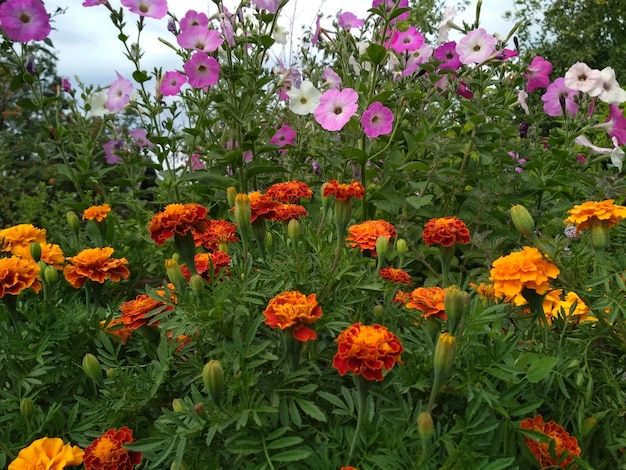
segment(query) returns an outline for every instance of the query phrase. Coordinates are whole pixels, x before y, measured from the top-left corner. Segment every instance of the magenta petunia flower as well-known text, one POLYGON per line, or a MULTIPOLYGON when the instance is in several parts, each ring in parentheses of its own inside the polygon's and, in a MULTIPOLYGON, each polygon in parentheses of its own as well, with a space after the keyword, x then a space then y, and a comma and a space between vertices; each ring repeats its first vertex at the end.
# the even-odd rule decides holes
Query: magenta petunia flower
POLYGON ((252 0, 252 2, 256 7, 260 9, 264 9, 271 13, 277 13, 279 7, 282 0, 252 0))
POLYGON ((181 31, 186 31, 189 27, 200 26, 208 29, 209 21, 208 16, 204 13, 193 10, 188 10, 183 18, 179 21, 181 31))
POLYGON ((223 42, 219 31, 201 26, 190 26, 184 30, 176 37, 178 45, 185 49, 192 50, 197 50, 205 52, 212 52, 218 49, 218 48, 223 42))
POLYGON ((547 88, 550 83, 550 77, 553 67, 551 63, 540 56, 535 56, 532 60, 527 69, 523 74, 527 81, 526 91, 529 93, 539 88, 547 88))
POLYGON ((545 112, 550 116, 559 116, 563 114, 563 105, 568 113, 573 116, 577 113, 579 106, 574 99, 578 94, 578 91, 571 89, 565 85, 565 79, 561 77, 556 79, 553 83, 549 85, 546 91, 542 96, 541 99, 544 103, 543 107, 545 112))
POLYGON ((381 135, 390 134, 393 128, 394 116, 391 110, 379 102, 374 102, 362 113, 361 122, 365 134, 370 138, 375 138, 381 135))
POLYGON ((12 41, 27 42, 32 40, 39 41, 46 39, 51 31, 51 27, 48 14, 41 0, 9 0, 0 4, 0 23, 1 27, 12 41))
POLYGON ((319 37, 321 30, 321 29, 320 23, 322 15, 318 14, 316 19, 315 26, 315 30, 311 38, 311 43, 313 46, 317 45, 318 41, 319 41, 319 37))
POLYGON ((117 164, 123 162, 122 158, 115 152, 120 152, 125 150, 125 145, 123 141, 119 139, 115 140, 110 140, 102 146, 104 150, 106 162, 109 164, 117 164))
POLYGON ((111 83, 107 92, 107 97, 106 108, 111 112, 118 112, 124 109, 129 104, 133 90, 133 86, 131 81, 123 77, 116 71, 118 79, 112 83, 111 83))
POLYGON ((611 138, 616 138, 618 146, 626 144, 626 120, 621 109, 617 105, 611 104, 609 106, 609 115, 605 122, 594 126, 595 128, 604 129, 611 138))
POLYGON ((459 85, 455 91, 456 94, 467 99, 472 99, 474 95, 472 91, 470 90, 468 86, 464 81, 460 81, 459 85))
POLYGON ((69 93, 71 92, 72 88, 71 82, 70 82, 68 78, 64 77, 63 76, 61 83, 61 87, 64 92, 69 93))
POLYGON ((350 12, 345 12, 337 15, 338 25, 342 28, 348 31, 355 28, 360 28, 365 24, 364 20, 360 19, 354 14, 350 12))
POLYGON ((84 7, 88 7, 102 5, 106 4, 107 0, 85 0, 82 5, 84 7))
POLYGON ((173 96, 177 95, 180 91, 181 87, 187 82, 187 77, 185 74, 175 71, 169 71, 165 73, 165 74, 161 82, 160 88, 160 92, 165 96, 173 96))
POLYGON ((167 13, 168 9, 167 4, 167 0, 121 0, 121 4, 125 7, 129 8, 130 11, 141 16, 162 19, 167 13))
POLYGON ((478 28, 467 33, 465 37, 461 38, 456 47, 456 51, 459 55, 459 59, 462 64, 467 64, 480 63, 488 59, 493 54, 496 42, 495 36, 488 34, 486 30, 482 28, 478 28))
POLYGON ((129 134, 135 143, 139 148, 153 148, 154 144, 147 138, 147 131, 144 129, 137 128, 139 129, 134 129, 129 131, 129 134))
POLYGON ((394 30, 388 46, 398 53, 408 52, 412 52, 423 46, 424 42, 424 36, 414 27, 412 26, 404 31, 394 30))
POLYGON ((320 98, 319 103, 314 112, 314 117, 324 130, 335 131, 341 130, 357 110, 358 93, 351 88, 346 88, 340 91, 333 89, 325 91, 320 98))
POLYGON ((437 47, 434 52, 433 57, 442 63, 438 66, 438 70, 451 70, 455 71, 459 69, 462 65, 458 54, 456 50, 457 43, 455 41, 451 41, 437 47))
MULTIPOLYGON (((288 145, 293 146, 295 142, 296 133, 290 126, 286 125, 282 125, 274 134, 269 142, 280 147, 283 148, 288 145)), ((284 149, 283 152, 287 152, 284 149)))
MULTIPOLYGON (((377 8, 382 3, 388 15, 396 9, 396 4, 396 0, 372 0, 372 8, 377 8)), ((392 24, 398 21, 407 20, 410 16, 410 12, 406 11, 392 20, 392 24)), ((408 0, 400 0, 397 6, 397 8, 408 8, 409 4, 408 0)))
POLYGON ((218 81, 219 77, 220 68, 219 64, 215 58, 209 56, 203 52, 195 52, 191 58, 186 62, 183 67, 191 86, 195 88, 202 88, 214 85, 218 81))

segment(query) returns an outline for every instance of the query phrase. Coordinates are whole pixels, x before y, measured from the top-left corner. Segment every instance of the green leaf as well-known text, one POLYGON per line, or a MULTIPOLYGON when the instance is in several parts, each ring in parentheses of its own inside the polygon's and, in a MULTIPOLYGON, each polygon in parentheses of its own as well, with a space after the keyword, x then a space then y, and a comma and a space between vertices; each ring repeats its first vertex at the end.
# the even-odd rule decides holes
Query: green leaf
POLYGON ((286 451, 272 457, 272 461, 281 462, 291 462, 296 461, 303 460, 307 458, 311 455, 311 451, 307 450, 300 450, 294 449, 292 450, 286 451))
POLYGON ((138 83, 142 83, 150 80, 150 78, 147 72, 142 70, 137 70, 133 72, 132 76, 134 80, 138 83))
POLYGON ((559 360, 555 357, 546 357, 537 361, 530 365, 527 372, 526 377, 530 383, 537 383, 547 377, 559 360))
POLYGON ((314 403, 307 400, 296 400, 297 404, 301 408, 303 412, 312 418, 318 421, 326 422, 327 420, 325 413, 316 405, 314 403))
POLYGON ((296 436, 289 436, 287 437, 279 438, 266 445, 267 449, 281 449, 293 446, 303 442, 303 438, 296 436))
POLYGON ((386 48, 378 44, 373 43, 368 46, 366 50, 366 54, 372 63, 377 65, 384 62, 387 54, 386 48))

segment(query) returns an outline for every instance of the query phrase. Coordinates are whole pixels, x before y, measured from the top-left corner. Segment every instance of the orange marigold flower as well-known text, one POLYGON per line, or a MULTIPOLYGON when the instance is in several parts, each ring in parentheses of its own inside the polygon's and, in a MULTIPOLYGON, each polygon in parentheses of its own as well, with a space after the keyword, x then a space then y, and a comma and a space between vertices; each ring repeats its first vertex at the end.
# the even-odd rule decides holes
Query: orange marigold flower
POLYGON ((365 194, 365 190, 360 182, 353 182, 349 184, 341 184, 336 180, 331 180, 323 186, 322 196, 327 197, 333 195, 336 200, 345 200, 351 197, 358 199, 362 199, 365 194))
POLYGON ((353 225, 348 228, 349 235, 346 238, 351 247, 359 247, 362 252, 367 250, 370 251, 372 256, 377 256, 376 249, 376 241, 379 236, 383 236, 389 239, 397 235, 394 226, 390 223, 383 220, 372 220, 353 225))
POLYGON ((208 227, 207 208, 195 203, 188 204, 170 204, 166 206, 165 210, 154 215, 150 222, 148 229, 152 238, 157 245, 163 245, 166 240, 174 236, 175 233, 183 236, 189 231, 201 233, 208 227))
POLYGON ((554 453, 557 458, 553 459, 550 455, 550 442, 538 442, 530 437, 524 437, 525 443, 534 455, 541 468, 552 467, 566 468, 574 461, 573 456, 579 457, 581 451, 576 438, 572 436, 561 426, 553 421, 544 422, 542 415, 538 414, 533 418, 527 418, 520 423, 521 428, 535 431, 547 435, 554 443, 554 453))
POLYGON ((95 220, 99 222, 103 221, 111 210, 109 204, 105 204, 100 205, 92 206, 84 210, 82 220, 95 220))
POLYGON ((64 276, 71 285, 76 288, 81 288, 87 279, 102 284, 107 279, 116 282, 129 277, 130 273, 127 267, 128 262, 125 257, 120 259, 110 258, 114 251, 111 247, 98 248, 83 249, 77 256, 66 258, 71 264, 66 265, 63 271, 64 276))
MULTIPOLYGON (((64 254, 60 246, 56 244, 44 243, 40 243, 41 251, 41 256, 40 260, 49 265, 52 265, 55 269, 59 270, 63 269, 65 258, 64 254)), ((12 251, 14 255, 27 259, 32 259, 32 257, 29 245, 20 245, 14 247, 12 251)))
POLYGON ((208 250, 217 251, 220 244, 239 241, 236 235, 236 225, 233 223, 226 220, 221 220, 213 219, 208 221, 208 226, 202 233, 194 232, 194 239, 197 246, 202 246, 208 250))
POLYGON ((405 307, 411 309, 416 309, 422 311, 422 315, 426 318, 432 316, 446 320, 447 318, 444 305, 444 300, 446 289, 436 286, 432 287, 421 287, 417 288, 410 293, 410 298, 405 307))
POLYGON ((119 429, 112 429, 108 430, 94 441, 85 449, 84 458, 85 470, 131 470, 136 466, 140 464, 142 460, 142 453, 137 451, 127 450, 123 446, 130 443, 135 442, 131 430, 125 426, 119 429))
POLYGON ((607 224, 609 228, 618 223, 621 219, 626 218, 626 207, 613 204, 614 200, 610 199, 600 202, 588 201, 576 206, 568 211, 569 217, 563 222, 566 224, 571 224, 575 225, 577 234, 582 230, 589 229, 594 223, 603 222, 607 224))
MULTIPOLYGON (((215 278, 223 269, 230 266, 230 256, 226 253, 221 251, 217 251, 213 253, 199 253, 194 256, 194 262, 196 267, 196 271, 205 279, 210 282, 211 278, 215 278)), ((182 264, 181 269, 184 277, 188 280, 191 278, 191 273, 186 265, 182 264)))
POLYGON ((288 181, 273 184, 267 189, 266 194, 276 200, 285 203, 297 203, 301 198, 310 199, 313 194, 312 190, 306 183, 298 181, 288 181))
POLYGON ((12 252, 15 246, 29 246, 33 241, 42 244, 46 243, 46 230, 38 228, 30 224, 20 224, 0 230, 0 251, 12 252))
POLYGON ((21 450, 18 454, 17 458, 9 464, 8 470, 26 470, 44 468, 47 470, 63 470, 67 467, 80 465, 83 461, 83 450, 76 446, 69 444, 64 444, 63 440, 59 438, 54 438, 44 437, 34 441, 27 447, 21 450))
POLYGON ((426 245, 432 245, 434 244, 449 247, 455 243, 468 244, 470 241, 470 233, 467 227, 463 221, 453 216, 449 217, 433 218, 425 224, 423 232, 423 238, 426 245))
POLYGON ((365 379, 379 381, 383 380, 383 369, 390 370, 396 363, 403 364, 401 357, 403 346, 398 337, 383 326, 378 324, 370 325, 363 325, 357 322, 341 332, 336 341, 338 345, 338 351, 333 359, 333 365, 343 377, 349 370, 356 375, 362 375, 365 379))
POLYGON ((296 204, 284 203, 277 206, 275 210, 275 214, 272 220, 278 222, 287 222, 294 219, 297 220, 308 215, 308 213, 304 206, 296 204))
POLYGON ((17 295, 25 289, 32 288, 35 293, 39 292, 42 286, 40 281, 38 265, 31 259, 25 259, 15 256, 4 258, 0 258, 0 299, 7 295, 17 295))
POLYGON ((569 320, 581 322, 588 321, 598 321, 591 312, 590 309, 578 295, 572 291, 568 292, 561 300, 562 290, 555 290, 547 293, 543 301, 543 307, 548 323, 551 323, 555 317, 562 316, 569 320))
POLYGON ((187 335, 183 334, 177 335, 175 338, 172 331, 167 331, 166 334, 167 338, 171 341, 174 341, 177 345, 177 352, 181 352, 185 345, 189 344, 192 342, 192 338, 187 335))
POLYGON ((473 288, 479 296, 483 302, 493 300, 496 298, 495 294, 495 290, 493 284, 489 284, 481 283, 480 284, 470 283, 469 286, 473 288))
POLYGON ((318 304, 316 298, 316 294, 311 294, 307 296, 299 291, 286 291, 272 298, 263 313, 265 317, 265 323, 271 327, 290 331, 296 339, 303 342, 316 339, 316 332, 307 325, 313 324, 322 314, 322 309, 318 304))
MULTIPOLYGON (((173 306, 169 305, 165 302, 153 298, 147 294, 139 294, 132 300, 124 302, 120 307, 122 314, 120 318, 127 328, 134 330, 139 328, 145 325, 149 325, 151 317, 160 313, 173 310, 173 306)), ((158 321, 152 323, 158 325, 158 321)), ((156 292, 161 295, 161 291, 156 292)))
POLYGON ((501 298, 508 302, 512 302, 519 306, 527 303, 521 293, 524 288, 535 290, 541 296, 550 290, 549 279, 555 279, 561 271, 540 253, 538 249, 526 246, 520 251, 499 258, 493 262, 489 278, 493 283, 496 297, 501 298))
POLYGON ((406 304, 410 301, 411 297, 411 293, 398 290, 395 295, 393 301, 394 303, 398 303, 402 304, 402 306, 406 307, 406 304))
POLYGON ((122 345, 125 345, 127 341, 132 335, 133 329, 127 327, 122 318, 113 318, 109 321, 103 320, 100 323, 101 327, 108 333, 117 337, 120 338, 122 345))
POLYGON ((251 215, 250 222, 254 222, 259 217, 270 220, 274 220, 277 207, 281 205, 281 203, 272 199, 269 195, 256 191, 248 194, 249 200, 250 201, 251 215))
POLYGON ((380 277, 387 280, 397 283, 406 284, 410 285, 412 281, 409 274, 403 270, 398 268, 387 267, 380 270, 380 277))

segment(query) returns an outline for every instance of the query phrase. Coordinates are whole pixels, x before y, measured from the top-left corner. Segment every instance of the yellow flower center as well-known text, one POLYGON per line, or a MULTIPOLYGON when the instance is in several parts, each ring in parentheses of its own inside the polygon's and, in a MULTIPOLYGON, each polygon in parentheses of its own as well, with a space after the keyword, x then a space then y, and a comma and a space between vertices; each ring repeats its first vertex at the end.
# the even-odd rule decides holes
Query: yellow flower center
POLYGON ((109 463, 113 462, 115 456, 112 455, 113 451, 120 449, 114 442, 107 438, 101 438, 97 445, 95 447, 93 451, 93 455, 102 463, 109 463))

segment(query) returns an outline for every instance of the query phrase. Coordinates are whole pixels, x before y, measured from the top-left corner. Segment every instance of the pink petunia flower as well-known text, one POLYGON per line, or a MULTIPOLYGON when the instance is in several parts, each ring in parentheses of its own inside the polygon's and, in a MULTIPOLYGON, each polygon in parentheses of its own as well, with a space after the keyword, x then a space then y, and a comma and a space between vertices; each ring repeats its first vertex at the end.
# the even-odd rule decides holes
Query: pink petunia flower
POLYGON ((480 63, 488 59, 494 52, 496 41, 495 36, 488 34, 486 30, 482 28, 478 28, 467 33, 465 37, 461 38, 456 47, 456 51, 459 55, 459 59, 462 64, 466 64, 480 63))
POLYGON ((68 78, 64 77, 63 76, 61 83, 61 87, 64 92, 69 93, 71 92, 72 88, 71 82, 70 82, 68 78))
POLYGON ((214 85, 218 81, 219 77, 220 68, 219 64, 215 58, 209 57, 206 53, 198 51, 194 53, 192 57, 186 62, 183 67, 191 86, 195 88, 202 88, 214 85))
POLYGON ((325 85, 330 89, 340 89, 342 84, 341 78, 332 68, 328 67, 324 71, 322 75, 325 81, 325 85))
POLYGON ((154 144, 147 138, 147 130, 138 128, 140 129, 134 129, 129 131, 129 134, 135 143, 139 148, 153 148, 154 144))
POLYGON ((252 0, 252 2, 257 8, 266 10, 270 13, 277 13, 279 7, 282 0, 252 0))
MULTIPOLYGON (((372 8, 378 8, 382 3, 388 16, 396 9, 396 0, 372 0, 372 8)), ((410 12, 407 11, 401 14, 392 20, 392 24, 398 21, 407 20, 410 16, 410 12)), ((408 0, 400 0, 398 3, 397 8, 408 8, 409 4, 408 0)))
POLYGON ((438 66, 438 70, 451 70, 455 71, 459 69, 462 65, 458 54, 456 50, 457 43, 454 41, 450 41, 437 47, 433 53, 433 57, 442 63, 438 66))
POLYGON ((121 111, 129 104, 133 90, 133 86, 131 81, 123 77, 116 71, 118 79, 111 83, 108 89, 107 94, 106 108, 111 112, 117 112, 121 111))
POLYGON ((626 144, 626 120, 621 109, 616 104, 609 104, 609 115, 604 123, 595 125, 594 128, 605 130, 609 136, 609 137, 617 139, 617 144, 622 145, 626 144))
POLYGON ((202 160, 199 154, 195 153, 189 157, 189 166, 192 172, 206 169, 206 164, 202 160))
POLYGON ((559 116, 563 114, 563 107, 561 103, 562 102, 568 114, 573 116, 578 112, 579 106, 574 99, 578 94, 578 91, 572 89, 566 86, 564 78, 561 77, 556 79, 553 83, 549 85, 546 91, 540 99, 544 102, 543 109, 550 116, 559 116))
POLYGON ((551 63, 540 56, 535 56, 532 60, 527 69, 523 74, 527 81, 526 91, 530 93, 539 88, 547 88, 550 83, 550 75, 553 69, 553 67, 551 63))
POLYGON ((169 71, 165 73, 165 74, 161 82, 160 89, 161 94, 165 96, 174 96, 179 93, 181 88, 188 80, 186 75, 182 73, 175 71, 169 71))
POLYGON ((583 62, 577 62, 565 73, 564 80, 565 85, 570 89, 586 93, 590 96, 598 96, 602 90, 601 85, 601 76, 600 71, 596 69, 592 69, 583 62))
POLYGON ((85 0, 82 5, 84 7, 88 7, 102 5, 106 4, 107 0, 85 0))
POLYGON ((424 45, 424 37, 415 27, 411 26, 405 31, 394 30, 389 45, 390 48, 399 53, 408 52, 412 52, 418 49, 424 45))
POLYGON ((419 65, 428 61, 433 54, 433 50, 431 46, 427 44, 423 44, 420 48, 410 53, 406 59, 405 69, 402 72, 401 76, 407 76, 412 74, 419 69, 419 65))
POLYGON ((228 45, 232 47, 236 45, 235 41, 235 37, 233 25, 231 19, 232 16, 227 9, 223 6, 223 11, 219 15, 219 19, 220 29, 225 40, 228 45))
MULTIPOLYGON (((288 145, 293 146, 295 142, 296 133, 290 126, 286 125, 282 125, 274 134, 270 140, 270 143, 278 146, 282 149, 288 145)), ((281 150, 282 153, 286 152, 286 150, 281 150)))
POLYGON ((362 113, 361 122, 366 136, 370 138, 375 138, 381 135, 390 134, 393 128, 394 116, 391 110, 379 102, 374 102, 362 113))
POLYGON ((322 15, 318 14, 316 19, 315 26, 315 30, 311 38, 311 43, 313 46, 317 45, 318 41, 319 41, 319 37, 321 30, 321 29, 320 23, 322 15))
POLYGON ((211 52, 216 51, 223 42, 219 31, 201 26, 191 26, 184 30, 176 37, 178 45, 185 49, 192 50, 196 50, 206 52, 211 52))
POLYGON ((5 32, 9 39, 25 43, 32 40, 39 41, 46 39, 51 31, 51 27, 48 14, 43 3, 39 0, 9 0, 0 4, 0 23, 1 27, 5 32))
POLYGON ((347 31, 353 29, 362 27, 365 23, 364 20, 358 18, 357 16, 350 12, 345 12, 337 15, 338 25, 347 31))
POLYGON ((125 149, 125 145, 123 141, 119 139, 115 140, 110 140, 102 146, 104 150, 106 162, 109 164, 117 164, 122 162, 124 160, 115 152, 124 151, 125 149))
POLYGON ((458 28, 453 21, 456 14, 456 8, 453 4, 445 8, 444 13, 444 17, 441 23, 438 28, 438 36, 437 43, 441 44, 447 42, 449 35, 449 31, 453 28, 458 28))
POLYGON ((346 88, 340 91, 332 89, 324 92, 320 97, 319 104, 313 113, 316 120, 325 130, 334 131, 341 130, 354 114, 357 110, 358 93, 351 88, 346 88))
POLYGON ((202 12, 198 12, 194 10, 188 10, 185 15, 180 21, 180 25, 181 31, 185 31, 191 27, 200 26, 204 28, 208 28, 209 23, 209 19, 207 15, 202 12))
POLYGON ((626 92, 619 84, 616 79, 614 69, 610 67, 606 67, 600 71, 601 79, 600 94, 599 92, 598 98, 603 101, 610 104, 620 104, 626 100, 626 92))
POLYGON ((129 8, 130 11, 140 16, 149 17, 157 19, 162 19, 168 12, 167 0, 121 0, 121 4, 125 7, 129 8))

